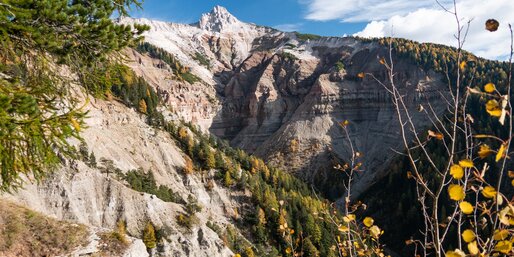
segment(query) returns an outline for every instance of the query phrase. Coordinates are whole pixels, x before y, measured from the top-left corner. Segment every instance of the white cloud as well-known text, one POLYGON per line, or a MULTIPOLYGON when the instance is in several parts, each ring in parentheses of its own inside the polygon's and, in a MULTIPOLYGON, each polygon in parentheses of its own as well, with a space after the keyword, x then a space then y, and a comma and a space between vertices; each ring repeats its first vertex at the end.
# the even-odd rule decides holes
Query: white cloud
MULTIPOLYGON (((466 21, 471 20, 469 32, 464 48, 479 56, 491 59, 505 59, 510 50, 510 37, 507 23, 514 23, 514 1, 510 0, 495 0, 491 1, 475 0, 468 0, 458 3, 457 8, 464 24, 466 21), (498 31, 493 33, 485 30, 485 21, 492 17, 499 21, 501 25, 498 31)), ((456 41, 454 37, 457 27, 454 16, 439 8, 437 9, 419 9, 402 16, 397 15, 381 21, 373 21, 367 24, 364 30, 355 34, 356 36, 369 37, 375 37, 390 36, 406 38, 422 42, 430 42, 456 46, 456 41)))
POLYGON ((293 24, 283 24, 272 26, 276 29, 281 31, 288 32, 296 31, 300 30, 300 29, 303 24, 304 23, 295 23, 293 24))
MULTIPOLYGON (((312 0, 303 2, 303 3, 308 5, 307 19, 319 21, 323 21, 339 19, 345 22, 359 22, 386 19, 395 15, 403 15, 413 10, 421 8, 428 8, 437 6, 436 0, 312 0)), ((451 0, 441 0, 440 3, 447 3, 451 0)))
MULTIPOLYGON (((344 22, 369 21, 366 27, 354 35, 365 37, 376 37, 391 36, 411 39, 422 42, 430 42, 456 46, 454 35, 457 29, 455 18, 438 6, 435 0, 311 0, 307 3, 309 12, 305 18, 313 20, 340 20, 344 22)), ((468 36, 464 48, 481 57, 504 60, 509 53, 510 36, 507 23, 514 24, 514 0, 459 0, 456 6, 463 23, 472 19, 468 36), (485 21, 490 18, 495 18, 501 23, 498 32, 492 33, 484 29, 485 21)), ((453 7, 451 0, 439 1, 449 7, 453 7)))

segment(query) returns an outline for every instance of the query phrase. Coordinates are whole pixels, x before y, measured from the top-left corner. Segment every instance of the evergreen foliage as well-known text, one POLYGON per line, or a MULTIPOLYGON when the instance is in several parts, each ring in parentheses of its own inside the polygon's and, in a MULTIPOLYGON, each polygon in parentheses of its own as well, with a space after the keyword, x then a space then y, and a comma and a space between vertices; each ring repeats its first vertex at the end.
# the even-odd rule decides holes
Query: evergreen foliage
POLYGON ((125 175, 122 175, 124 180, 129 184, 131 188, 137 191, 152 194, 158 198, 166 202, 174 202, 179 203, 183 202, 173 191, 173 190, 168 187, 163 185, 157 186, 155 179, 151 171, 145 172, 141 169, 128 171, 125 175))
POLYGON ((95 0, 91 1, 77 0, 0 0, 0 191, 8 191, 23 185, 19 174, 26 174, 38 181, 52 168, 60 162, 59 155, 74 157, 75 149, 66 142, 69 137, 79 137, 79 133, 85 113, 69 93, 69 85, 73 76, 62 74, 75 74, 77 84, 95 93, 101 82, 101 77, 97 77, 98 71, 113 61, 113 54, 139 40, 139 36, 147 27, 138 25, 134 27, 116 24, 111 18, 115 13, 126 14, 130 5, 140 5, 139 0, 119 0, 115 1, 95 0))
POLYGON ((147 249, 152 249, 156 248, 157 244, 157 241, 155 233, 155 229, 152 223, 150 222, 148 222, 143 232, 143 241, 147 249))
MULTIPOLYGON (((191 84, 192 84, 201 80, 196 76, 190 72, 190 68, 183 65, 172 55, 168 52, 163 49, 146 42, 143 42, 136 47, 137 51, 142 54, 147 54, 151 57, 162 61, 170 66, 176 79, 186 81, 191 84)), ((202 64, 202 62, 209 62, 204 57, 199 60, 202 64)), ((197 53, 196 58, 199 58, 197 53)), ((206 64, 209 65, 209 63, 206 64)))

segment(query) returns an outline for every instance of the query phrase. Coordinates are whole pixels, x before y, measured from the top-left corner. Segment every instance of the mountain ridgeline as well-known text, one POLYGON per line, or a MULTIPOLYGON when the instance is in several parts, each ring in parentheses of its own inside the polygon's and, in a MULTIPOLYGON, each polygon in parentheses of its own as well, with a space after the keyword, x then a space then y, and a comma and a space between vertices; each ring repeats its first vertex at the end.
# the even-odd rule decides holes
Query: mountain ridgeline
MULTIPOLYGON (((45 255, 44 251, 70 255, 151 256, 277 256, 332 257, 355 253, 364 256, 384 256, 383 245, 392 254, 410 255, 413 250, 405 241, 418 234, 423 222, 416 199, 415 183, 408 179, 409 161, 395 153, 404 151, 395 110, 385 84, 389 78, 381 58, 390 58, 395 64, 395 81, 408 109, 431 106, 432 114, 443 117, 447 112, 448 82, 454 80, 443 73, 457 69, 455 49, 439 45, 418 43, 402 39, 366 39, 350 37, 327 37, 285 32, 241 21, 218 5, 194 24, 181 24, 123 17, 113 24, 116 32, 129 38, 130 28, 140 28, 133 36, 144 35, 144 41, 130 40, 111 47, 118 60, 93 62, 89 59, 70 69, 68 78, 78 77, 70 102, 85 113, 73 112, 59 120, 66 137, 75 136, 61 147, 77 154, 58 154, 51 156, 53 172, 34 183, 26 181, 17 191, 1 194, 1 202, 15 202, 61 221, 50 220, 52 227, 80 226, 80 233, 70 234, 65 253, 52 243, 48 248, 34 247, 10 239, 36 232, 25 226, 17 230, 12 222, 3 221, 13 213, 0 211, 0 225, 7 224, 9 233, 1 232, 0 255, 45 255), (351 197, 346 199, 345 183, 350 178, 337 167, 351 161, 353 151, 358 152, 359 170, 353 179, 351 197), (359 203, 351 212, 359 215, 344 213, 345 201, 359 203)), ((507 84, 509 71, 506 63, 484 60, 465 52, 466 69, 462 78, 464 86, 479 87, 488 82, 503 85, 507 84)), ((493 131, 502 136, 508 133, 481 108, 486 100, 471 96, 469 112, 477 121, 472 127, 483 132, 493 131)), ((412 112, 412 121, 421 128, 430 129, 432 121, 421 112, 412 112)), ((16 75, 9 62, 0 66, 0 82, 18 83, 8 78, 16 75)), ((15 219, 43 219, 41 214, 26 213, 15 219)), ((39 48, 42 53, 61 54, 51 48, 39 48)), ((0 203, 12 209, 23 209, 11 203, 0 203)), ((429 144, 429 148, 439 152, 441 146, 429 144)), ((67 60, 81 51, 62 55, 67 60)), ((74 64, 55 62, 65 68, 74 64)), ((414 138, 413 133, 407 133, 407 141, 414 138)), ((56 25, 64 22, 54 16, 56 25)), ((117 8, 106 5, 106 12, 117 8)), ((431 171, 427 164, 426 174, 430 177, 431 171)), ((498 87, 499 91, 506 92, 506 87, 498 87)), ((450 208, 445 201, 440 206, 450 208)))

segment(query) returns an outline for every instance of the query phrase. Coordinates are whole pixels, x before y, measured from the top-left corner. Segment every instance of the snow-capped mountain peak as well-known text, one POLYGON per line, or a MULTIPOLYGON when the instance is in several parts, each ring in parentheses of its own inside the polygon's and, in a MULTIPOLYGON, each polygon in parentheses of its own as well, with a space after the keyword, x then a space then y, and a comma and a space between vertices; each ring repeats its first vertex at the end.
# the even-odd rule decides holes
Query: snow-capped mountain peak
POLYGON ((203 14, 198 23, 198 26, 202 29, 213 32, 220 32, 226 29, 237 27, 240 27, 244 24, 234 16, 225 8, 221 6, 215 6, 211 12, 203 14))

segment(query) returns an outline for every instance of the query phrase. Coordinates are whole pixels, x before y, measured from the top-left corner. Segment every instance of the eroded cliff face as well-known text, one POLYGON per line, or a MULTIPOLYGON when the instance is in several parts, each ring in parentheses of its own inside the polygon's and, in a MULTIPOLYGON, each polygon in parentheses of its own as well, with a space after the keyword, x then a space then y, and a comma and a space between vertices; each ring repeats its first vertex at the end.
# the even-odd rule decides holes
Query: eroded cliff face
MULTIPOLYGON (((339 123, 346 120, 350 121, 349 134, 356 151, 362 153, 363 172, 359 173, 353 187, 353 196, 357 197, 376 181, 386 174, 388 165, 395 154, 392 150, 403 151, 398 120, 389 93, 378 81, 388 84, 387 70, 379 63, 379 58, 388 56, 387 49, 374 43, 365 43, 355 39, 338 39, 328 42, 306 43, 295 49, 277 53, 255 52, 235 71, 223 90, 223 107, 211 126, 211 132, 229 139, 232 144, 263 157, 269 161, 285 168, 312 182, 336 200, 343 194, 342 179, 331 167, 350 159, 351 151, 343 129, 339 123), (301 47, 308 47, 311 55, 306 56, 301 47), (364 78, 359 78, 358 73, 366 73, 364 78)), ((433 72, 420 69, 416 64, 394 57, 395 67, 395 82, 403 94, 407 107, 412 110, 413 122, 422 128, 431 124, 426 114, 417 112, 418 106, 431 104, 437 116, 445 110, 446 103, 443 99, 447 91, 440 75, 433 72)))
MULTIPOLYGON (((241 22, 221 8, 203 16, 199 23, 191 25, 164 24, 144 21, 155 28, 147 34, 147 41, 165 49, 178 56, 192 56, 191 49, 201 49, 212 65, 195 74, 206 77, 200 85, 184 85, 182 91, 169 92, 171 106, 183 101, 193 106, 177 111, 179 117, 190 120, 195 108, 203 110, 204 121, 198 123, 215 135, 228 140, 233 145, 260 156, 273 163, 294 172, 326 192, 334 200, 345 194, 342 185, 344 177, 332 170, 335 164, 347 161, 350 157, 350 149, 339 123, 348 119, 350 136, 356 151, 362 153, 363 172, 359 173, 353 189, 353 196, 357 197, 376 181, 387 173, 387 167, 395 154, 393 150, 402 151, 403 146, 395 110, 387 90, 377 80, 388 85, 387 71, 379 61, 381 57, 389 57, 388 48, 372 42, 349 37, 343 38, 333 37, 309 38, 293 33, 284 33, 241 22), (200 100, 206 93, 217 98, 215 104, 200 100), (359 78, 358 73, 366 73, 365 78, 359 78), (208 37, 219 37, 214 42, 208 37), (291 147, 292 142, 298 146, 291 147)), ((393 55, 396 84, 402 92, 408 108, 413 110, 413 121, 422 128, 431 124, 426 114, 417 112, 420 105, 433 106, 433 115, 439 115, 447 108, 443 97, 447 95, 447 87, 441 83, 441 75, 421 69, 417 64, 393 55)), ((198 71, 199 63, 185 57, 184 62, 198 71)), ((143 74, 149 74, 145 67, 135 68, 143 74)), ((162 88, 166 83, 156 82, 154 86, 162 88)))
MULTIPOLYGON (((227 248, 218 234, 205 224, 209 221, 222 227, 231 223, 233 211, 241 205, 232 198, 233 193, 213 183, 212 189, 206 190, 206 181, 214 174, 194 175, 187 176, 181 171, 184 166, 184 155, 167 133, 153 128, 146 124, 142 115, 116 102, 97 101, 91 102, 87 127, 81 134, 88 146, 88 150, 96 156, 98 168, 93 168, 80 161, 65 161, 63 167, 39 184, 27 184, 21 191, 11 194, 5 194, 0 197, 12 201, 58 219, 86 225, 93 230, 115 230, 117 221, 125 221, 128 234, 135 238, 142 238, 142 233, 148 221, 166 233, 163 246, 153 252, 158 256, 233 256, 232 252, 227 248), (114 174, 114 169, 119 169, 123 173, 139 168, 152 173, 159 185, 164 185, 172 189, 177 197, 187 202, 188 197, 196 199, 203 210, 196 214, 199 222, 190 231, 177 223, 177 215, 185 212, 185 205, 172 202, 165 202, 153 195, 134 191, 122 180, 114 174)), ((148 256, 146 249, 141 239, 135 239, 134 243, 125 251, 125 256, 148 256)), ((99 249, 93 246, 78 250, 75 254, 93 254, 99 249)), ((92 239, 84 239, 84 243, 94 242, 94 235, 92 239)))

